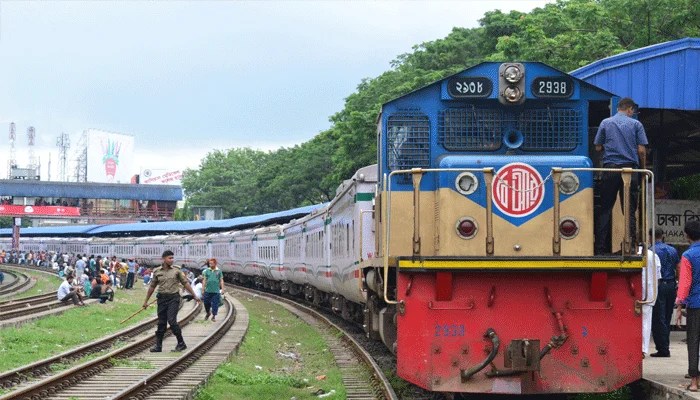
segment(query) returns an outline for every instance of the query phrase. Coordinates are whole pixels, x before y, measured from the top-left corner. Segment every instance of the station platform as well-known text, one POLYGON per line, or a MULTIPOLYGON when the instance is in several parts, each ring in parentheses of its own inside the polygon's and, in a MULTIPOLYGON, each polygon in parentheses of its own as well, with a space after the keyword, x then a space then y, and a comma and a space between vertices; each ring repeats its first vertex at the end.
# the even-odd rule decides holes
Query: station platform
MULTIPOLYGON (((686 336, 685 331, 672 331, 670 338, 670 358, 655 358, 647 356, 643 362, 643 377, 649 383, 650 395, 650 399, 700 399, 700 392, 691 392, 685 389, 691 380, 683 378, 688 371, 687 345, 682 341, 686 336)), ((652 338, 649 349, 651 353, 656 352, 652 338)))

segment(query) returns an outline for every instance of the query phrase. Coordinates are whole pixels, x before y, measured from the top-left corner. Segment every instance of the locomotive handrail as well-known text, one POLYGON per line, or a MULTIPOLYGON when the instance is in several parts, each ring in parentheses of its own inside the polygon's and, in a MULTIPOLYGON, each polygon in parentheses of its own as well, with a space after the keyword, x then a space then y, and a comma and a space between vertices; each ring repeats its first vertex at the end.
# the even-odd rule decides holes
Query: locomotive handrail
POLYGON ((384 214, 386 217, 386 222, 383 226, 384 251, 383 258, 384 280, 383 289, 384 301, 388 304, 398 304, 398 301, 388 299, 389 255, 391 212, 390 214, 391 200, 391 178, 396 175, 401 174, 413 174, 414 216, 414 231, 412 247, 413 249, 413 256, 420 256, 420 233, 419 228, 420 194, 420 184, 422 175, 431 172, 483 172, 487 187, 486 193, 487 199, 486 216, 487 222, 487 236, 486 247, 488 255, 493 253, 492 210, 490 198, 494 167, 487 167, 485 168, 415 168, 404 170, 395 170, 388 174, 384 173, 383 186, 383 191, 388 195, 384 207, 384 214))
MULTIPOLYGON (((642 185, 643 194, 643 201, 640 214, 641 219, 642 231, 645 236, 649 229, 648 224, 651 224, 652 239, 655 240, 655 202, 650 200, 649 213, 643 208, 646 204, 646 197, 651 194, 645 189, 648 181, 653 189, 655 181, 653 172, 647 169, 629 168, 553 168, 553 173, 555 169, 559 172, 618 172, 622 174, 624 191, 623 195, 624 203, 623 208, 625 229, 621 252, 623 260, 627 249, 627 253, 632 253, 632 244, 629 243, 629 201, 631 185, 630 184, 632 173, 638 173, 643 175, 645 179, 642 185), (649 214, 652 216, 650 223, 647 218, 649 214)), ((654 283, 652 293, 651 299, 647 299, 647 291, 644 291, 643 296, 641 300, 636 300, 637 305, 651 304, 655 302, 657 297, 657 287, 654 283)), ((648 246, 646 240, 642 240, 642 256, 649 262, 647 254, 648 246)), ((653 278, 652 282, 658 282, 657 268, 653 267, 653 278)), ((655 248, 652 248, 652 258, 651 262, 655 264, 656 253, 655 248)), ((556 196, 559 190, 554 190, 556 196)), ((555 220, 555 227, 559 222, 555 220)))

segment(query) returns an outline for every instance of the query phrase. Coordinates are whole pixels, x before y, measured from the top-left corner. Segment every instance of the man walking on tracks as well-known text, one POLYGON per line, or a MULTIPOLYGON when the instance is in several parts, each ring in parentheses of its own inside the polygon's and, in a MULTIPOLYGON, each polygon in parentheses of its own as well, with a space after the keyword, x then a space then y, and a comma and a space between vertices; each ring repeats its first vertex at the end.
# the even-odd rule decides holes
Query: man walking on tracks
POLYGON ((149 350, 152 352, 161 352, 163 339, 165 334, 168 323, 172 331, 178 342, 174 351, 181 351, 187 348, 177 321, 177 314, 179 309, 180 299, 180 284, 199 302, 192 288, 184 275, 180 270, 180 267, 173 265, 174 257, 174 253, 167 249, 162 255, 162 265, 154 270, 153 275, 143 306, 144 309, 148 307, 148 302, 156 287, 160 287, 157 296, 158 314, 158 326, 156 332, 156 344, 149 350))
POLYGON ((202 284, 204 289, 203 300, 206 314, 205 319, 206 321, 209 317, 211 307, 212 322, 216 322, 221 294, 224 288, 223 272, 217 268, 217 260, 213 258, 207 261, 209 268, 205 269, 202 273, 204 280, 202 284))

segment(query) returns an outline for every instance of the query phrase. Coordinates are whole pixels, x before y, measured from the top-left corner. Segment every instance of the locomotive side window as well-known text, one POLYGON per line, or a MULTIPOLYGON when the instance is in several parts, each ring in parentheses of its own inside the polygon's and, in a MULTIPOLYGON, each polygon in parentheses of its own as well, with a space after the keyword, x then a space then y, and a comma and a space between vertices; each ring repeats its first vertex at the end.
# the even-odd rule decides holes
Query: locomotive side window
POLYGON ((421 167, 425 168, 430 166, 430 129, 428 117, 421 113, 403 113, 390 116, 387 123, 387 157, 389 168, 393 170, 416 168, 421 167))

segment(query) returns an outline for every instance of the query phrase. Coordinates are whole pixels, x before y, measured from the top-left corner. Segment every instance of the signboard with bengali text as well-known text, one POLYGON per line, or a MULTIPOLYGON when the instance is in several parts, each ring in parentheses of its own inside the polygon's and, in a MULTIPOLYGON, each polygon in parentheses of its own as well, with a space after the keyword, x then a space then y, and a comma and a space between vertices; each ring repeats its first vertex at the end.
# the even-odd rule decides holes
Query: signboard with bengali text
POLYGON ((140 184, 169 185, 181 185, 181 182, 183 174, 183 170, 154 169, 142 169, 139 180, 140 184))
POLYGON ((53 206, 11 205, 0 205, 0 216, 31 216, 44 217, 48 216, 57 217, 80 217, 80 208, 76 207, 53 206))
POLYGON ((679 245, 682 244, 687 245, 688 243, 683 230, 686 222, 691 221, 700 221, 700 201, 673 200, 657 199, 655 203, 655 223, 657 227, 661 227, 664 230, 666 243, 679 245))

